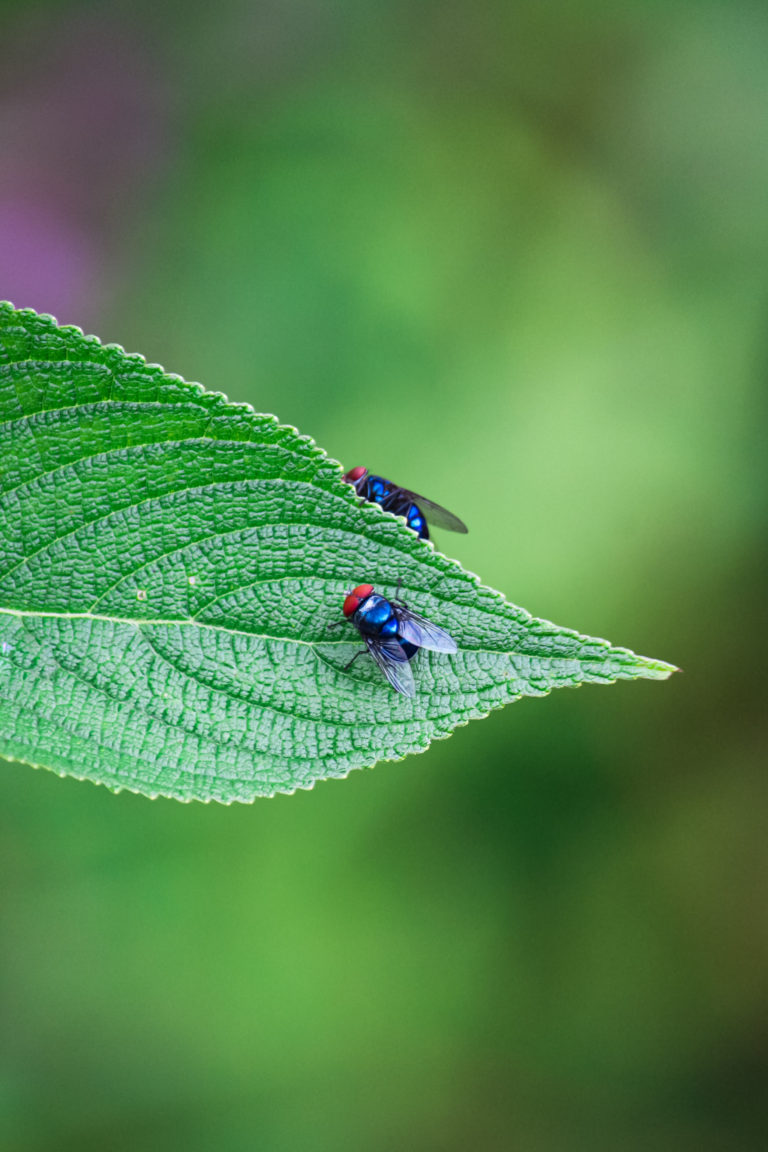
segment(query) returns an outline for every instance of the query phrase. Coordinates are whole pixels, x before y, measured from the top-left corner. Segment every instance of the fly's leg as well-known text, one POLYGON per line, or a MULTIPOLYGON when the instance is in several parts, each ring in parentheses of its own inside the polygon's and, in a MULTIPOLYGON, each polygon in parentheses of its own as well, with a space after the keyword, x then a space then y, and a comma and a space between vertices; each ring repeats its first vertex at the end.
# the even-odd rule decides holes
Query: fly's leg
POLYGON ((343 672, 347 672, 352 666, 358 657, 362 655, 366 655, 368 650, 366 649, 362 649, 355 653, 355 654, 347 664, 341 669, 343 672))
MULTIPOLYGON (((343 672, 347 672, 352 666, 359 656, 367 654, 367 648, 357 651, 348 663, 340 669, 343 672)), ((348 621, 338 621, 326 624, 327 630, 331 630, 337 628, 348 621)))
POLYGON ((400 598, 400 593, 402 585, 402 577, 398 576, 396 591, 394 599, 400 604, 407 608, 408 607, 407 603, 400 598))

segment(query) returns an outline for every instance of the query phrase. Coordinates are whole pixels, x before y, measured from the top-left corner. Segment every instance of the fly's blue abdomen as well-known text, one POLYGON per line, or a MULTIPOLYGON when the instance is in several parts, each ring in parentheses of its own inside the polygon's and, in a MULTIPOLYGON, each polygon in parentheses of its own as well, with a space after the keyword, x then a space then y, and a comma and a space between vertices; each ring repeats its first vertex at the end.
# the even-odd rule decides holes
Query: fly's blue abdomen
POLYGON ((406 516, 407 524, 422 538, 428 538, 428 532, 426 522, 418 506, 414 503, 410 503, 407 509, 406 516))

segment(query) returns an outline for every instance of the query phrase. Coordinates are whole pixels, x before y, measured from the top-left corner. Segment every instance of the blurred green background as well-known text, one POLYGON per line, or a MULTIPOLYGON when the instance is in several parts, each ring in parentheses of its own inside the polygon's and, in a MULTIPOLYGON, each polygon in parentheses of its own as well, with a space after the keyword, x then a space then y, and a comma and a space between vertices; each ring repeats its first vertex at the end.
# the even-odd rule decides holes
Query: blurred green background
POLYGON ((764 656, 768 261, 768 8, 755 2, 469 0, 423 3, 304 0, 80 4, 66 1, 0 7, 0 297, 53 314, 301 428, 348 467, 362 463, 438 499, 471 523, 468 538, 439 535, 438 545, 532 613, 682 665, 683 676, 523 701, 412 758, 292 796, 230 809, 145 801, 6 763, 0 776, 0 1147, 14 1151, 168 1149, 281 1152, 711 1150, 765 1149, 768 1033, 764 656), (390 398, 389 419, 370 420, 381 395, 390 398))

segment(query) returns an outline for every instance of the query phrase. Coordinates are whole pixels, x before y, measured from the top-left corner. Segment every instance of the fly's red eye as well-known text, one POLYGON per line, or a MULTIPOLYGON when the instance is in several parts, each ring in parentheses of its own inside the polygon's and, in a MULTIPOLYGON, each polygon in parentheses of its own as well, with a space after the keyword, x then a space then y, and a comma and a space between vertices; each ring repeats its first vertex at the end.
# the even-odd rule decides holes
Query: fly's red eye
POLYGON ((367 470, 364 466, 357 466, 346 473, 344 479, 349 482, 354 484, 366 474, 367 470))
POLYGON ((360 585, 347 595, 344 601, 343 608, 343 612, 346 617, 352 616, 357 610, 359 606, 373 591, 373 586, 369 585, 360 585))

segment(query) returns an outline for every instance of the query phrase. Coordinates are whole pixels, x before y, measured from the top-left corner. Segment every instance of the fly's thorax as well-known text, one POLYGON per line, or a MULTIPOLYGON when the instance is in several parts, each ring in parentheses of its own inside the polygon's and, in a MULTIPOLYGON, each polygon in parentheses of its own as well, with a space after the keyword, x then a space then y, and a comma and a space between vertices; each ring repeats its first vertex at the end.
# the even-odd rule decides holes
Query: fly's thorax
POLYGON ((354 622, 361 633, 373 636, 397 635, 397 621, 390 602, 383 597, 374 593, 367 597, 360 605, 355 613, 354 622))
POLYGON ((366 495, 369 500, 380 503, 384 500, 392 493, 393 487, 391 482, 379 476, 369 474, 366 478, 366 495))

